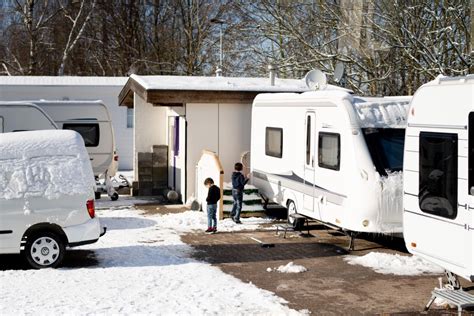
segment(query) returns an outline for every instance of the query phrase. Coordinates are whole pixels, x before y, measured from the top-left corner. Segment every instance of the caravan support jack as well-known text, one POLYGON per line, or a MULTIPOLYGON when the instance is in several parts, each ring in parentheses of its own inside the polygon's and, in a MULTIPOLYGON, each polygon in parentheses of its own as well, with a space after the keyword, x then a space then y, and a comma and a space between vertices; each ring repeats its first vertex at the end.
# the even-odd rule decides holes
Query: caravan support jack
POLYGON ((349 252, 355 250, 355 240, 359 233, 351 231, 348 231, 344 230, 343 233, 347 236, 349 237, 349 241, 348 250, 349 252))

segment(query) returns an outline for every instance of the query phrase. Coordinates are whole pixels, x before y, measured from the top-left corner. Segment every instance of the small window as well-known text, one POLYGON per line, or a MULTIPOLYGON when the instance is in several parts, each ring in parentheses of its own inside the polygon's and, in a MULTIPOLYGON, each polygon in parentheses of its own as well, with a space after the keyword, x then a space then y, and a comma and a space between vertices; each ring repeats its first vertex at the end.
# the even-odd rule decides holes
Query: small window
POLYGON ((311 165, 311 142, 312 144, 311 135, 312 128, 311 125, 311 116, 309 115, 307 116, 306 129, 306 165, 311 165))
POLYGON ((100 135, 99 124, 95 123, 89 123, 73 124, 69 123, 67 124, 63 124, 63 129, 68 130, 73 130, 79 133, 83 137, 84 141, 86 147, 96 147, 99 145, 100 135))
POLYGON ((126 127, 129 128, 133 128, 134 126, 134 109, 132 108, 127 108, 127 122, 126 127))
POLYGON ((319 167, 324 168, 335 170, 340 170, 340 135, 336 133, 330 133, 322 132, 319 133, 318 156, 318 163, 319 167))
POLYGON ((267 127, 266 129, 266 133, 265 152, 267 156, 269 156, 278 158, 282 158, 283 148, 283 129, 279 128, 267 127))
POLYGON ((474 141, 474 112, 473 112, 469 114, 469 132, 468 139, 469 137, 468 144, 468 168, 469 170, 468 179, 469 184, 468 191, 470 195, 474 195, 474 141), (470 189, 473 188, 472 190, 470 189))
POLYGON ((421 132, 419 144, 419 207, 424 212, 443 217, 453 219, 457 216, 457 186, 458 178, 457 174, 458 144, 458 134, 439 133, 421 132))

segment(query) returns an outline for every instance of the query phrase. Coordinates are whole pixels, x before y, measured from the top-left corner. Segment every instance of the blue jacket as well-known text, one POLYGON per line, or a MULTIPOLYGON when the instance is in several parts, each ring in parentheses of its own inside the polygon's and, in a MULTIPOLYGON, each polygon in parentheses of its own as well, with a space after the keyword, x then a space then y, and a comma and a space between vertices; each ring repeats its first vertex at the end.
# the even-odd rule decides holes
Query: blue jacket
POLYGON ((232 177, 232 185, 233 189, 240 190, 238 191, 243 191, 245 186, 247 183, 249 179, 246 179, 242 173, 240 172, 233 172, 232 177))

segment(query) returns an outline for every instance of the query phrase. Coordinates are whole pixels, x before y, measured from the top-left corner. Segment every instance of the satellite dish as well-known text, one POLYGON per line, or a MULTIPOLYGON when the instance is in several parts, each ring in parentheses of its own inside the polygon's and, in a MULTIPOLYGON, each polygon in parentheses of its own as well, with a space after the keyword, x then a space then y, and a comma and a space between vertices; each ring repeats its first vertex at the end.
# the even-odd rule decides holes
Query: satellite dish
POLYGON ((342 62, 338 62, 335 67, 334 71, 334 75, 333 78, 334 82, 339 83, 340 83, 344 75, 344 65, 342 62))
POLYGON ((321 70, 317 69, 313 69, 306 74, 305 79, 304 77, 307 87, 313 90, 318 90, 323 89, 325 88, 327 84, 327 80, 326 76, 321 70))

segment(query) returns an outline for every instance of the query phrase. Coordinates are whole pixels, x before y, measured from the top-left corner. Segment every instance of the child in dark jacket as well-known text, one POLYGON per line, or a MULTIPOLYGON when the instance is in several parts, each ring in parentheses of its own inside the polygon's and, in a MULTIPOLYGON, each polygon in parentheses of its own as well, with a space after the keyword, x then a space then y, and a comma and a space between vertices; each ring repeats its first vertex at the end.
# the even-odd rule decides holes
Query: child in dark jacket
POLYGON ((206 200, 207 204, 208 226, 206 233, 217 233, 217 219, 216 215, 217 209, 217 203, 221 197, 220 188, 214 184, 213 178, 208 178, 204 180, 204 184, 208 189, 208 195, 206 200))
POLYGON ((236 224, 241 224, 240 215, 242 210, 243 198, 244 188, 247 183, 250 180, 242 174, 243 166, 241 162, 237 162, 234 167, 235 170, 232 175, 232 187, 233 205, 231 213, 231 217, 236 224))

